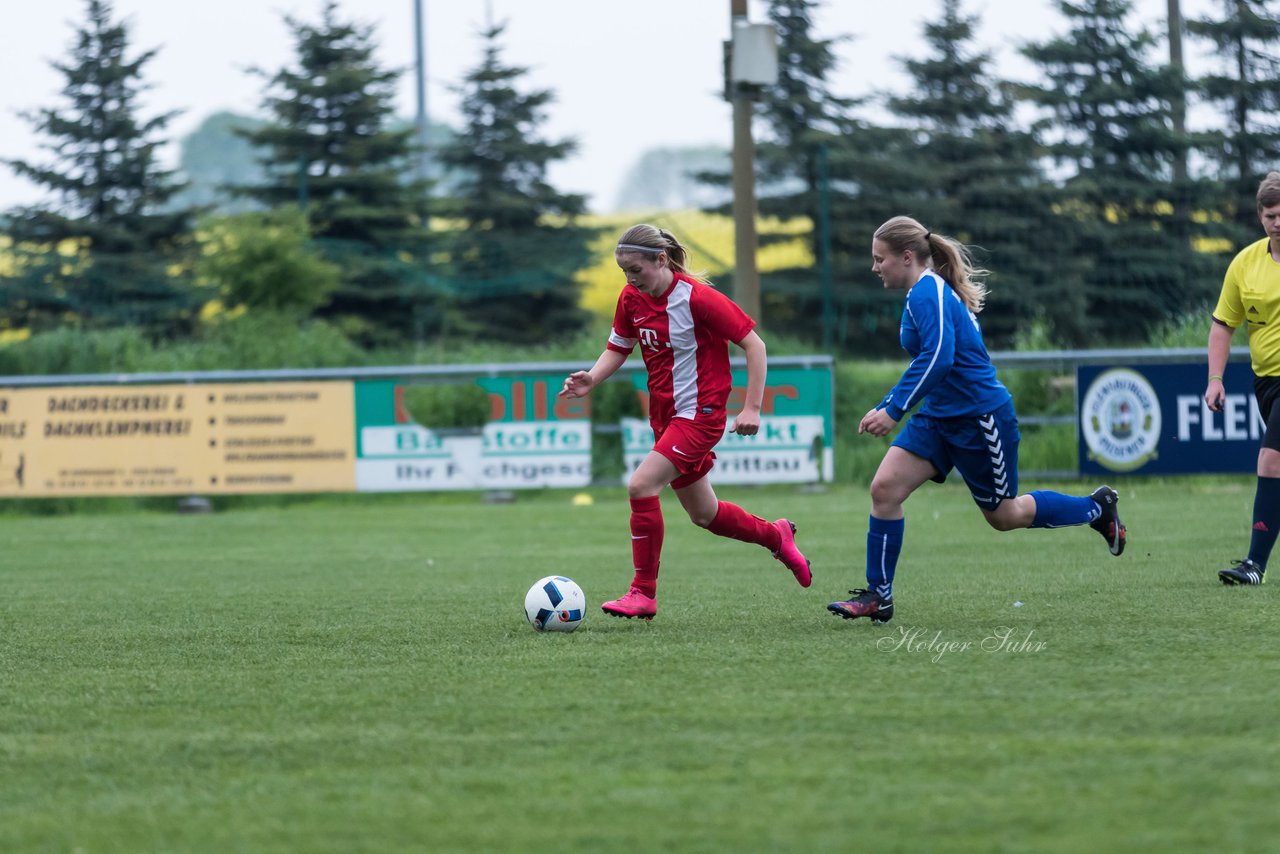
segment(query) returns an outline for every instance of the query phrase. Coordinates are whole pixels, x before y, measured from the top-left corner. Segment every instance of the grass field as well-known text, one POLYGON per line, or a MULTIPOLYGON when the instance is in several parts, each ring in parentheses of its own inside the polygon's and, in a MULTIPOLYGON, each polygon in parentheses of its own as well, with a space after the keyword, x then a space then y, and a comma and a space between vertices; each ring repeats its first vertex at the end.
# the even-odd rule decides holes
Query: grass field
POLYGON ((1118 485, 1131 546, 1116 560, 1089 529, 997 533, 986 527, 962 489, 932 486, 911 499, 893 623, 837 620, 823 606, 861 583, 867 496, 851 486, 808 495, 786 487, 720 490, 756 514, 794 518, 814 566, 815 586, 802 591, 765 551, 695 530, 669 496, 659 615, 652 623, 605 618, 597 605, 623 592, 630 577, 625 492, 598 490, 594 506, 574 507, 564 491, 524 495, 511 505, 484 505, 478 495, 344 499, 196 516, 148 513, 0 518, 0 844, 2 851, 747 851, 1275 851, 1280 683, 1275 583, 1256 589, 1221 588, 1213 573, 1247 546, 1251 479, 1129 481, 1118 485), (572 635, 537 635, 524 621, 521 602, 529 583, 552 572, 573 576, 588 594, 588 620, 572 635))

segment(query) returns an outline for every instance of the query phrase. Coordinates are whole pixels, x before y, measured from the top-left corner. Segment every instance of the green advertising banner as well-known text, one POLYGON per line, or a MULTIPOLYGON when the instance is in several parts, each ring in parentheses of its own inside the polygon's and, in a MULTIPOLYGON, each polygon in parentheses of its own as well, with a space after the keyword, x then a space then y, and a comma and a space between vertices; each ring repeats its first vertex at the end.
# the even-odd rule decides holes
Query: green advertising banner
MULTIPOLYGON (((356 382, 356 483, 359 491, 413 491, 587 486, 591 480, 592 425, 590 419, 590 398, 571 400, 557 398, 565 373, 486 376, 475 380, 489 395, 490 409, 487 423, 472 430, 446 430, 415 422, 403 404, 407 381, 375 380, 356 382)), ((716 450, 718 461, 711 479, 719 483, 813 482, 833 478, 833 379, 829 359, 801 366, 771 367, 765 391, 760 434, 751 438, 728 434, 716 450)), ((624 461, 628 475, 653 445, 647 420, 622 419, 624 461)), ((729 402, 730 414, 741 408, 746 386, 746 369, 736 370, 729 402)), ((647 410, 647 374, 634 370, 628 378, 643 408, 647 410)))
POLYGON ((382 380, 356 384, 357 444, 356 482, 358 491, 429 491, 433 490, 562 487, 581 487, 591 483, 591 425, 584 401, 560 402, 555 397, 563 380, 563 375, 487 377, 475 381, 490 394, 490 421, 472 430, 442 430, 415 423, 403 405, 404 383, 382 380))
MULTIPOLYGON (((831 481, 834 475, 834 409, 832 375, 829 366, 819 368, 771 368, 768 373, 759 432, 753 436, 741 436, 727 431, 733 424, 732 413, 741 410, 747 379, 745 369, 733 372, 734 386, 728 405, 730 416, 724 437, 715 449, 717 461, 708 478, 714 483, 730 484, 831 481)), ((636 469, 652 447, 654 438, 647 420, 630 418, 622 420, 625 469, 624 480, 636 469)), ((632 376, 632 383, 638 393, 647 398, 646 375, 632 376)))

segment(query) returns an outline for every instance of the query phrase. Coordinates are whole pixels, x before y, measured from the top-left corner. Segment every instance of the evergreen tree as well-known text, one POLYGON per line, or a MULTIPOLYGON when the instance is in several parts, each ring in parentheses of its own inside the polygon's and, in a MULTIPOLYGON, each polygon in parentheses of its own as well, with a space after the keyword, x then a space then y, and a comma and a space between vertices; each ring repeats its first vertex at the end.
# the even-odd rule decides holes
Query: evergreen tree
POLYGON ((140 325, 158 332, 173 332, 188 321, 191 298, 185 279, 172 271, 184 261, 192 211, 165 207, 181 185, 156 162, 161 133, 175 114, 165 113, 146 120, 139 116, 139 96, 146 88, 142 70, 157 52, 153 49, 131 57, 127 26, 115 20, 108 0, 86 0, 84 23, 76 32, 68 61, 51 63, 66 78, 62 89, 65 105, 24 114, 36 129, 51 140, 42 146, 54 155, 54 161, 44 166, 23 160, 4 161, 18 174, 49 189, 57 200, 10 211, 7 228, 16 258, 13 274, 0 279, 0 308, 8 325, 38 329, 70 324, 85 327, 140 325))
MULTIPOLYGON (((808 242, 818 265, 775 271, 762 278, 762 310, 770 328, 814 339, 822 328, 813 318, 835 326, 835 342, 856 342, 860 350, 896 347, 896 338, 887 331, 897 327, 901 304, 876 286, 868 271, 871 235, 880 222, 901 211, 914 189, 902 155, 908 140, 899 129, 877 127, 852 115, 860 100, 836 95, 828 81, 837 69, 836 45, 847 36, 826 39, 816 38, 814 18, 820 0, 770 0, 767 14, 778 35, 778 80, 760 92, 759 123, 761 127, 755 154, 761 214, 785 219, 804 217, 814 224, 808 242), (829 268, 824 272, 822 258, 829 247, 829 268), (832 289, 829 304, 824 289, 832 289), (836 289, 833 282, 850 283, 836 289)), ((728 176, 706 175, 704 179, 728 184, 728 176)))
MULTIPOLYGON (((871 245, 875 229, 893 215, 919 213, 923 197, 915 162, 914 142, 908 131, 898 127, 881 126, 859 119, 854 121, 848 134, 821 142, 818 155, 820 179, 825 171, 825 191, 816 192, 819 216, 814 229, 821 241, 824 200, 827 213, 836 343, 861 355, 901 355, 898 332, 903 305, 902 293, 885 290, 871 271, 871 245)), ((812 330, 822 304, 821 253, 808 300, 786 299, 795 311, 796 332, 807 326, 812 330)))
MULTIPOLYGON (((814 14, 821 0, 770 0, 767 14, 777 33, 778 75, 776 83, 762 89, 758 114, 764 130, 756 144, 756 168, 761 189, 760 212, 785 218, 804 216, 818 222, 822 147, 835 145, 840 139, 853 133, 859 124, 850 115, 858 100, 835 95, 827 80, 837 69, 836 46, 848 37, 820 39, 814 35, 814 14)), ((811 242, 815 257, 819 249, 816 228, 811 242)))
MULTIPOLYGON (((1064 343, 1083 344, 1096 337, 1119 342, 1145 338, 1147 331, 1168 316, 1200 306, 1216 288, 1209 270, 1217 261, 1193 250, 1188 224, 1175 217, 1175 209, 1192 210, 1198 202, 1193 187, 1176 187, 1172 182, 1174 157, 1188 147, 1188 140, 1173 131, 1170 105, 1186 84, 1179 73, 1149 61, 1156 39, 1146 28, 1130 28, 1130 0, 1061 0, 1056 4, 1070 26, 1065 35, 1025 47, 1022 52, 1041 68, 1046 84, 1026 87, 1030 101, 1050 111, 1053 119, 1042 123, 1053 158, 1069 173, 1064 186, 1063 210, 1076 222, 1074 254, 1088 261, 1082 288, 1084 315, 1067 320, 1054 329, 1064 343)), ((1070 278, 1061 293, 1068 294, 1074 285, 1070 278)))
POLYGON ((918 214, 928 227, 971 244, 980 263, 991 265, 991 296, 983 316, 983 331, 989 345, 1010 346, 1019 327, 1037 316, 1044 316, 1055 326, 1069 328, 1071 319, 1084 313, 1072 298, 1078 291, 1063 287, 1074 254, 1068 251, 1071 222, 1053 213, 1054 192, 1039 170, 1037 145, 1031 133, 1017 128, 1012 84, 991 77, 991 54, 973 49, 977 17, 963 14, 960 0, 944 0, 940 19, 925 23, 923 49, 901 61, 915 83, 912 93, 888 100, 889 109, 908 121, 917 143, 910 162, 928 199, 918 214), (1051 248, 1045 234, 1055 235, 1051 248))
POLYGON ((483 32, 483 60, 456 89, 460 94, 463 125, 456 139, 438 152, 444 166, 458 170, 460 181, 446 211, 463 225, 448 237, 448 285, 459 294, 469 331, 503 341, 540 342, 573 333, 585 320, 574 275, 591 260, 589 243, 595 232, 577 223, 586 206, 582 196, 557 192, 547 181, 548 165, 571 154, 577 145, 571 141, 546 141, 538 134, 553 93, 543 90, 522 93, 515 87, 528 69, 504 64, 500 40, 504 25, 495 25, 483 32))
POLYGON ((380 68, 374 57, 376 48, 372 27, 339 20, 336 0, 328 0, 316 25, 285 16, 295 42, 295 64, 269 76, 264 106, 271 119, 265 124, 240 131, 242 136, 263 153, 268 176, 265 183, 239 188, 240 192, 270 208, 297 203, 307 214, 316 240, 343 271, 342 282, 320 313, 338 323, 349 334, 365 345, 390 344, 415 331, 415 324, 446 309, 420 285, 425 254, 425 187, 402 180, 414 151, 412 127, 392 128, 397 71, 380 68))
POLYGON ((1227 186, 1228 196, 1219 203, 1225 205, 1229 218, 1241 227, 1235 236, 1236 245, 1259 236, 1255 197, 1260 178, 1280 164, 1280 123, 1275 119, 1280 107, 1280 16, 1275 3, 1264 0, 1219 0, 1219 17, 1188 20, 1188 32, 1212 44, 1220 63, 1220 71, 1200 78, 1197 84, 1207 100, 1222 107, 1225 120, 1223 131, 1211 132, 1209 149, 1227 186))

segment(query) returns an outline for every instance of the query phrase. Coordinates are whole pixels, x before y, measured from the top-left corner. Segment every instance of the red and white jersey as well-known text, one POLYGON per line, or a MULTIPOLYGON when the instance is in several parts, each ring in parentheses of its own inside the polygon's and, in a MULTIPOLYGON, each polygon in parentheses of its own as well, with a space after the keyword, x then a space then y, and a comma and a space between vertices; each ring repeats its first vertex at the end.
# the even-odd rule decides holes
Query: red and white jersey
POLYGON ((676 272, 672 285, 662 297, 654 299, 627 285, 620 294, 607 348, 629 355, 638 343, 647 369, 651 421, 665 426, 673 418, 726 420, 726 402, 732 385, 727 342, 739 342, 756 326, 753 320, 725 295, 708 285, 676 272))

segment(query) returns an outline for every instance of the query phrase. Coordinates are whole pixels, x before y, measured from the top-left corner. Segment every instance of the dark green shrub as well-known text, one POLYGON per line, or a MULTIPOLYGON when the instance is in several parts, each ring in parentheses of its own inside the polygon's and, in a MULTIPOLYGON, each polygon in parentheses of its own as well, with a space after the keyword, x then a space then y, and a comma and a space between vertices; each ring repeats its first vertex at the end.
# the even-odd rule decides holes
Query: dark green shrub
POLYGON ((37 334, 26 340, 0 348, 0 375, 26 376, 139 372, 145 370, 154 353, 153 345, 140 330, 129 326, 108 330, 85 331, 68 328, 37 334))
POLYGON ((146 370, 163 371, 253 370, 296 368, 334 368, 363 366, 369 362, 369 356, 332 325, 320 320, 298 321, 295 316, 267 311, 256 311, 231 320, 223 321, 206 328, 199 339, 159 351, 148 361, 146 370))
POLYGON ((592 478, 594 482, 607 483, 617 483, 625 471, 622 436, 618 423, 624 417, 642 418, 646 416, 630 379, 625 377, 606 382, 591 392, 592 452, 592 478))
POLYGON ((432 429, 482 428, 490 416, 490 404, 488 392, 475 383, 442 383, 438 384, 413 384, 405 387, 403 398, 404 406, 416 423, 432 429))
POLYGON ((229 307, 242 306, 305 317, 324 304, 340 282, 341 272, 338 266, 325 260, 313 246, 307 217, 297 207, 288 206, 270 211, 245 213, 211 219, 205 222, 199 232, 201 252, 195 269, 202 282, 217 289, 219 297, 229 307))

